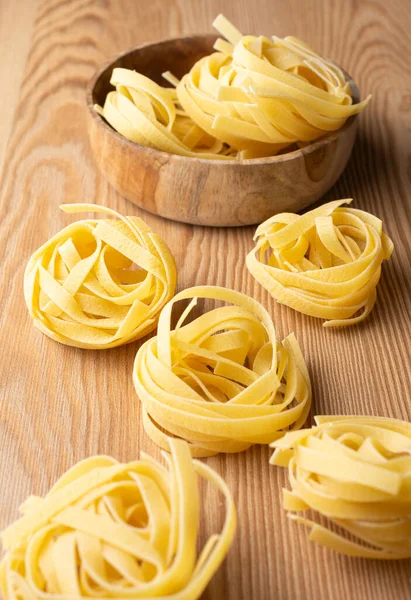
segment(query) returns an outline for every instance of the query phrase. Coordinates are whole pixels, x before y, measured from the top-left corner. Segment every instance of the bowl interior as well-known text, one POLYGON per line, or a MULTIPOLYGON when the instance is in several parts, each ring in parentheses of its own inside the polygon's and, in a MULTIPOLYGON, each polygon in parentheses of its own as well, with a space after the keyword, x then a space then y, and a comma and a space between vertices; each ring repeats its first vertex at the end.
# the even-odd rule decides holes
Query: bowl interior
MULTIPOLYGON (((87 104, 90 115, 96 126, 110 133, 113 137, 134 148, 139 149, 143 147, 128 140, 115 131, 93 108, 96 103, 103 107, 108 92, 115 90, 110 81, 113 69, 117 67, 135 70, 152 79, 157 83, 166 87, 171 85, 161 76, 166 71, 171 71, 176 77, 180 78, 187 73, 198 60, 213 52, 213 46, 217 36, 213 34, 205 34, 179 38, 169 39, 156 43, 149 43, 123 53, 114 60, 109 61, 98 70, 89 82, 87 88, 87 104)), ((358 115, 352 115, 339 130, 327 133, 309 144, 301 148, 294 144, 274 156, 236 161, 237 166, 280 162, 315 153, 317 149, 334 141, 351 127, 358 115)), ((227 165, 223 161, 172 155, 176 159, 189 162, 193 160, 208 164, 212 163, 221 168, 227 165)), ((360 92, 352 78, 343 70, 352 92, 353 103, 358 103, 360 99, 360 92)), ((169 155, 160 150, 143 148, 152 155, 169 155)))
POLYGON ((103 105, 108 92, 114 89, 110 82, 112 70, 117 67, 133 69, 150 78, 162 86, 169 86, 168 82, 161 76, 164 71, 171 71, 176 77, 181 78, 201 58, 213 52, 213 45, 216 39, 216 35, 199 35, 189 37, 166 40, 158 43, 145 45, 123 54, 114 61, 106 64, 98 73, 91 87, 92 103, 103 105))

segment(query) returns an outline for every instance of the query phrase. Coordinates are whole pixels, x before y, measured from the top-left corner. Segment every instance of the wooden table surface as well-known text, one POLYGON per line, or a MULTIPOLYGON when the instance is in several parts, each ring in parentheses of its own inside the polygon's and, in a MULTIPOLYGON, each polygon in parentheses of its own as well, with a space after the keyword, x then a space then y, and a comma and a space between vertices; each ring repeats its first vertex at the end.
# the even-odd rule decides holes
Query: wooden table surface
MULTIPOLYGON (((158 457, 158 450, 142 431, 139 403, 132 384, 131 370, 138 343, 108 351, 83 351, 59 345, 43 336, 32 326, 23 299, 23 270, 31 252, 73 219, 57 210, 61 202, 98 202, 128 214, 139 214, 169 243, 179 267, 179 289, 202 283, 224 285, 250 294, 267 305, 281 337, 294 330, 306 357, 314 386, 313 412, 372 414, 411 419, 411 286, 410 282, 411 72, 409 57, 409 33, 411 29, 411 4, 409 0, 293 0, 231 1, 171 0, 0 0, 0 149, 1 197, 0 382, 0 528, 16 518, 18 505, 29 493, 44 494, 56 477, 76 461, 95 453, 108 453, 123 461, 135 458, 141 448, 158 457), (373 93, 372 102, 360 119, 360 131, 349 167, 327 198, 354 197, 355 205, 381 217, 396 246, 392 260, 384 265, 375 309, 364 325, 340 330, 324 330, 319 322, 274 303, 245 269, 244 257, 252 246, 253 228, 211 229, 181 225, 145 214, 119 196, 98 174, 90 152, 86 130, 85 85, 95 69, 108 58, 131 46, 172 36, 210 31, 212 19, 222 10, 244 33, 295 34, 344 67, 357 81, 363 94, 373 93)), ((238 505, 239 523, 235 544, 203 597, 243 600, 330 600, 411 599, 410 561, 382 562, 345 558, 307 542, 305 529, 287 519, 280 505, 280 490, 286 481, 284 471, 268 465, 269 448, 256 447, 240 455, 214 457, 207 461, 226 478, 238 505)), ((206 513, 211 525, 220 523, 218 498, 208 495, 206 513)))

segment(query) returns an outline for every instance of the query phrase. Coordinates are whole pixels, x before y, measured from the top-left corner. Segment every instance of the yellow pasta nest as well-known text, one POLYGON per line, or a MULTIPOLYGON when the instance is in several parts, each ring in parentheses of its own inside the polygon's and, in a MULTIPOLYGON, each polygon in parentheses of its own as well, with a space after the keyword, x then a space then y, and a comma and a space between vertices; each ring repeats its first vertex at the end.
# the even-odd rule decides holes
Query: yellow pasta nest
POLYGON ((277 342, 273 322, 264 307, 252 298, 235 291, 219 287, 205 286, 191 288, 180 292, 163 309, 159 319, 157 337, 151 339, 140 348, 136 356, 133 375, 135 387, 143 408, 143 421, 146 432, 158 445, 166 449, 168 444, 167 433, 188 440, 194 456, 208 456, 221 452, 240 452, 257 443, 266 444, 280 437, 287 429, 297 429, 303 425, 310 409, 311 391, 308 372, 298 344, 292 334, 281 343, 277 342), (184 324, 198 298, 213 299, 233 304, 215 308, 184 324), (173 330, 171 324, 172 313, 175 302, 185 299, 192 299, 173 330))
POLYGON ((185 156, 220 159, 246 159, 274 155, 296 143, 303 145, 341 127, 349 117, 363 110, 371 97, 359 103, 353 104, 350 86, 341 70, 332 62, 318 55, 304 43, 293 37, 279 38, 275 36, 271 40, 263 36, 244 36, 220 14, 212 24, 226 39, 218 39, 215 45, 216 52, 199 60, 180 81, 169 72, 163 75, 176 89, 162 87, 141 74, 125 69, 114 68, 111 81, 117 90, 108 94, 103 108, 96 106, 96 110, 118 131, 127 138, 142 145, 185 156))
POLYGON ((327 319, 323 326, 338 326, 351 325, 364 320, 371 311, 376 301, 376 289, 381 273, 382 262, 390 258, 393 248, 391 239, 383 233, 381 220, 365 211, 340 206, 351 203, 351 199, 332 201, 302 215, 287 213, 278 214, 261 224, 255 234, 256 246, 247 256, 246 263, 250 272, 277 301, 310 316, 327 319))
POLYGON ((192 460, 188 446, 183 440, 170 440, 168 469, 144 454, 137 461, 121 464, 108 456, 95 456, 78 463, 61 478, 44 498, 31 496, 19 509, 24 515, 0 535, 7 552, 0 566, 0 587, 4 600, 33 600, 39 598, 144 598, 194 600, 199 598, 226 555, 234 537, 236 526, 236 510, 229 490, 223 479, 205 464, 192 460), (225 496, 226 516, 221 533, 211 535, 198 557, 196 548, 201 507, 197 475, 209 482, 225 496))
POLYGON ((411 423, 388 418, 357 416, 319 416, 314 419, 318 426, 290 433, 272 444, 276 449, 270 462, 275 465, 288 467, 292 491, 283 490, 283 505, 292 518, 310 528, 310 539, 334 550, 352 556, 381 559, 402 559, 411 557, 411 423), (311 509, 315 511, 343 530, 341 534, 294 513, 311 509))
POLYGON ((115 218, 86 220, 75 222, 62 230, 33 254, 27 266, 24 277, 24 290, 27 307, 36 327, 52 339, 71 346, 93 349, 112 348, 135 340, 155 329, 160 310, 173 295, 176 283, 176 270, 174 260, 166 244, 139 218, 122 216, 110 209, 92 204, 67 204, 60 207, 66 213, 94 212, 105 213, 115 218))
MULTIPOLYGON (((130 140, 144 146, 151 147, 168 153, 191 157, 228 160, 233 157, 226 156, 228 149, 224 147, 223 143, 208 134, 194 123, 180 106, 175 88, 162 87, 142 74, 123 68, 114 68, 110 83, 116 87, 116 91, 108 92, 103 108, 96 104, 95 108, 114 129, 130 140)), ((166 76, 176 83, 170 73, 166 76)))
POLYGON ((199 60, 177 86, 177 96, 182 107, 195 123, 210 134, 241 151, 240 158, 251 158, 275 154, 294 143, 312 141, 331 131, 339 129, 349 117, 363 110, 370 98, 353 105, 350 87, 342 71, 333 63, 318 55, 304 43, 293 37, 279 38, 275 36, 270 40, 263 36, 244 36, 221 15, 214 22, 214 26, 228 41, 218 40, 215 47, 219 51, 199 60))

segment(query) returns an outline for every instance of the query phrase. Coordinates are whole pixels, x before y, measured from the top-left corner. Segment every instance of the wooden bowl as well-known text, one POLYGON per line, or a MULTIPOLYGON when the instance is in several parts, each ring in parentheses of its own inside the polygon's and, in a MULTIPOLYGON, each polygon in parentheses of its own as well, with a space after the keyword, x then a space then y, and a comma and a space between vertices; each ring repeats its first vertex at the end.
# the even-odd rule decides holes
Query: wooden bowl
MULTIPOLYGON (((141 46, 107 63, 94 75, 87 87, 88 116, 90 140, 99 168, 114 188, 141 208, 169 219, 200 225, 223 226, 235 226, 256 224, 279 212, 297 212, 321 198, 337 180, 347 164, 355 139, 358 118, 351 116, 340 130, 304 148, 273 157, 230 162, 183 157, 144 147, 128 140, 114 130, 92 107, 96 103, 103 105, 108 92, 114 88, 109 84, 113 68, 122 67, 139 71, 162 85, 166 84, 160 74, 170 69, 178 78, 186 73, 197 60, 213 51, 214 35, 184 37, 141 46)), ((355 103, 359 101, 359 91, 348 75, 355 103)))

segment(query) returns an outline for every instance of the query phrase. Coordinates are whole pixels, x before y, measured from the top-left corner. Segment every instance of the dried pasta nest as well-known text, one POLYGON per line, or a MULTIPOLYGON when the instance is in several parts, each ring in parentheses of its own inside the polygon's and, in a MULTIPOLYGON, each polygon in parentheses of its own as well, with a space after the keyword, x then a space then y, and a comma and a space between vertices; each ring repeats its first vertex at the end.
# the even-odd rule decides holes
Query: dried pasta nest
POLYGON ((342 70, 332 62, 314 52, 310 47, 300 40, 291 36, 285 38, 243 35, 223 16, 219 15, 212 24, 226 40, 218 39, 215 45, 216 52, 199 60, 177 85, 177 97, 182 107, 196 125, 238 151, 237 157, 243 159, 274 155, 295 144, 304 145, 326 134, 339 129, 349 117, 363 111, 371 97, 354 105, 350 86, 342 70))
POLYGON ((310 409, 311 390, 308 372, 295 336, 290 335, 281 343, 277 341, 272 320, 263 306, 253 299, 241 293, 220 287, 205 286, 187 289, 177 294, 163 309, 159 319, 157 336, 146 342, 139 350, 136 356, 133 375, 135 387, 142 404, 144 426, 147 433, 158 445, 167 449, 169 434, 189 441, 193 456, 207 456, 221 452, 240 452, 257 443, 266 444, 281 436, 289 429, 297 429, 303 425, 310 409), (207 298, 231 303, 206 312, 189 323, 185 322, 198 298, 207 298), (175 327, 171 326, 172 313, 175 303, 185 299, 192 300, 179 319, 175 327))
POLYGON ((351 198, 325 204, 302 215, 287 213, 275 215, 260 225, 255 233, 256 246, 247 256, 246 263, 250 272, 277 301, 307 315, 327 319, 323 326, 343 326, 359 323, 369 315, 375 303, 377 295, 376 289, 381 273, 382 262, 389 259, 393 250, 393 243, 383 231, 382 221, 368 212, 340 206, 351 203, 351 198))
POLYGON ((309 527, 311 540, 344 554, 366 558, 387 559, 411 558, 411 424, 400 420, 380 417, 352 416, 316 416, 316 427, 289 433, 271 445, 276 448, 271 460, 271 464, 288 467, 291 490, 283 489, 283 505, 293 519, 309 527), (306 511, 310 509, 327 518, 328 525, 324 526, 298 515, 300 511, 306 511), (337 525, 344 533, 338 533, 329 527, 337 525))
POLYGON ((107 456, 95 456, 78 463, 61 478, 44 498, 31 496, 20 508, 23 516, 0 535, 7 552, 0 565, 0 587, 4 600, 107 598, 157 598, 179 600, 197 600, 223 560, 232 542, 236 527, 236 510, 230 493, 223 479, 205 464, 192 460, 187 444, 180 440, 170 440, 168 468, 143 454, 140 460, 122 464, 107 456), (196 548, 201 507, 197 475, 210 483, 225 496, 226 516, 221 533, 210 536, 198 557, 196 548))
POLYGON ((176 269, 173 257, 165 242, 147 226, 144 221, 136 217, 123 217, 116 212, 102 206, 83 204, 61 205, 62 210, 69 213, 92 212, 104 213, 113 218, 77 221, 63 229, 33 254, 27 266, 24 277, 24 290, 27 307, 36 327, 52 339, 67 345, 91 349, 106 349, 131 342, 147 334, 155 328, 160 310, 173 295, 176 283, 176 269))

